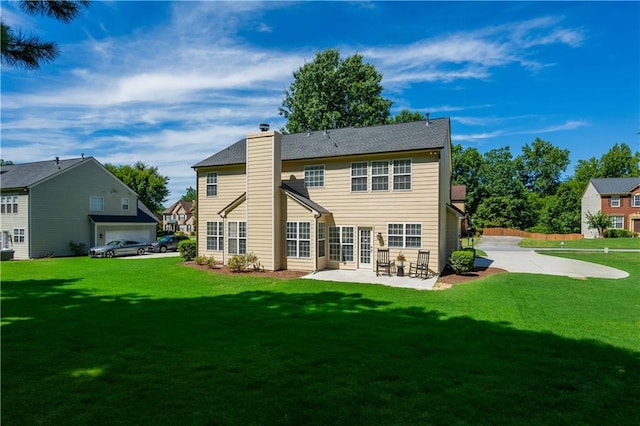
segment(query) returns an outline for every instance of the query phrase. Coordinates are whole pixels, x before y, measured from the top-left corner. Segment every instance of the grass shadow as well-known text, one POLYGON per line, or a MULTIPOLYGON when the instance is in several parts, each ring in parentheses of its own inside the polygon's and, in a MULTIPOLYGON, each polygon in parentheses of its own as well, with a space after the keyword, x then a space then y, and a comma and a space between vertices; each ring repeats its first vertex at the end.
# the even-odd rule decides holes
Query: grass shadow
POLYGON ((65 280, 52 283, 28 280, 3 283, 3 316, 25 318, 2 326, 2 425, 62 424, 473 424, 601 424, 629 424, 640 416, 640 354, 591 341, 577 341, 546 333, 517 330, 504 323, 480 321, 465 317, 448 317, 439 311, 416 308, 393 308, 390 303, 369 299, 360 294, 333 291, 288 294, 276 291, 247 291, 236 294, 186 299, 148 299, 131 294, 106 299, 66 287, 65 280), (39 294, 50 292, 44 300, 39 294))

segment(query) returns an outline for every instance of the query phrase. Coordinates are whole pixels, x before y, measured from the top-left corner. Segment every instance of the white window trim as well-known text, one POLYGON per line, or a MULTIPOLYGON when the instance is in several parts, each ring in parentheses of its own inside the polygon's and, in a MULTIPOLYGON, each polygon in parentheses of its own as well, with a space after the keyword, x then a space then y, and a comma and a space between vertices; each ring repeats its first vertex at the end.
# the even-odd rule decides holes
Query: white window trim
POLYGON ((392 165, 392 163, 388 160, 376 160, 371 162, 371 192, 387 192, 391 190, 392 185, 390 185, 390 177, 389 177, 392 165), (373 182, 375 177, 386 177, 387 189, 375 189, 373 182), (387 174, 374 174, 374 163, 387 163, 387 174))
POLYGON ((353 193, 365 193, 369 192, 369 165, 368 161, 359 161, 355 162, 350 162, 350 191, 353 193), (355 190, 354 192, 353 185, 354 179, 361 179, 364 178, 365 182, 365 190, 355 190), (353 166, 356 164, 365 164, 365 174, 363 175, 354 176, 354 171, 353 166))
POLYGON ((423 236, 422 237, 423 228, 423 224, 419 222, 388 222, 387 225, 387 243, 388 247, 392 248, 409 249, 418 249, 422 248, 423 236), (416 225, 420 226, 420 235, 407 234, 408 225, 416 225), (407 246, 407 237, 412 237, 420 239, 420 244, 417 246, 407 246), (391 234, 390 225, 402 225, 402 234, 391 234), (391 245, 391 236, 398 237, 402 237, 402 246, 391 245))
POLYGON ((206 224, 206 251, 224 251, 224 221, 207 221, 206 224), (215 224, 215 229, 213 233, 209 233, 210 229, 209 225, 210 223, 215 224), (212 237, 213 247, 215 248, 210 248, 209 242, 212 237))
POLYGON ((612 224, 611 229, 625 229, 625 225, 624 221, 625 217, 622 215, 610 215, 610 217, 612 224), (620 220, 620 225, 618 228, 616 220, 614 220, 619 218, 620 220))
POLYGON ((318 222, 316 231, 317 237, 317 247, 316 251, 317 253, 317 257, 320 258, 326 257, 327 252, 326 245, 327 231, 327 227, 325 222, 318 222), (319 229, 323 229, 322 236, 319 229), (322 249, 322 254, 320 253, 320 249, 322 249))
POLYGON ((105 204, 103 196, 90 196, 90 203, 89 210, 92 211, 104 211, 105 204), (98 206, 94 206, 94 200, 95 202, 100 201, 101 207, 102 208, 93 209, 98 206))
POLYGON ((205 178, 205 193, 206 197, 210 198, 217 197, 218 195, 218 172, 207 172, 205 178), (209 195, 209 187, 213 188, 215 193, 211 195, 209 195), (211 183, 209 177, 213 177, 212 181, 211 183))
POLYGON ((227 221, 227 245, 229 255, 243 254, 247 254, 246 250, 247 248, 247 221, 227 221), (233 236, 229 230, 231 224, 236 223, 236 229, 237 235, 233 236), (245 241, 244 248, 244 252, 240 252, 240 243, 241 239, 245 241), (240 236, 240 224, 244 224, 244 236, 240 236), (235 243, 232 251, 231 246, 232 242, 236 242, 235 243))
POLYGON ((405 158, 401 159, 394 159, 391 163, 392 187, 393 191, 411 191, 413 187, 412 185, 413 163, 411 158, 405 158), (395 174, 395 166, 396 162, 400 162, 401 161, 409 161, 409 169, 410 169, 409 173, 401 173, 395 174), (397 189, 395 188, 396 182, 396 177, 400 176, 409 176, 409 188, 403 188, 397 189))
POLYGON ((1 210, 2 214, 9 214, 18 213, 18 199, 19 201, 18 195, 8 194, 1 196, 0 200, 1 206, 1 210))
POLYGON ((121 198, 121 210, 129 210, 129 199, 128 197, 125 197, 121 198))
POLYGON ((23 228, 14 228, 13 231, 13 235, 12 242, 16 244, 20 244, 25 243, 25 229, 23 228))
POLYGON ((632 207, 640 207, 640 194, 633 194, 631 198, 631 203, 632 207))
POLYGON ((348 263, 355 263, 356 257, 355 249, 356 245, 356 231, 357 227, 350 225, 337 225, 328 227, 329 233, 329 261, 333 262, 348 263), (339 243, 337 243, 339 246, 339 260, 333 259, 331 257, 331 245, 335 246, 336 244, 331 242, 331 228, 335 228, 339 229, 338 235, 339 239, 339 243), (343 237, 343 228, 352 228, 352 240, 350 243, 344 242, 343 237), (345 260, 343 247, 350 246, 352 247, 351 253, 353 258, 350 260, 345 260))
POLYGON ((612 195, 610 199, 610 207, 616 208, 621 206, 621 197, 618 195, 612 195), (616 200, 615 204, 614 201, 614 200, 616 200))
POLYGON ((318 165, 310 165, 304 166, 304 188, 324 188, 326 183, 326 169, 324 164, 320 164, 318 165), (321 173, 322 178, 321 185, 316 183, 312 181, 311 176, 307 177, 307 171, 312 172, 312 171, 316 172, 320 171, 321 169, 322 175, 321 173), (315 183, 312 186, 311 183, 315 183))
POLYGON ((288 221, 285 228, 286 254, 288 258, 301 258, 306 259, 311 258, 311 223, 307 221, 288 221), (308 234, 308 238, 301 238, 300 224, 304 224, 308 225, 309 230, 308 234), (301 256, 301 243, 305 243, 303 242, 307 242, 309 247, 307 256, 301 256), (289 254, 289 241, 295 241, 295 255, 289 254), (292 225, 295 224, 295 238, 290 238, 289 231, 289 225, 292 225))

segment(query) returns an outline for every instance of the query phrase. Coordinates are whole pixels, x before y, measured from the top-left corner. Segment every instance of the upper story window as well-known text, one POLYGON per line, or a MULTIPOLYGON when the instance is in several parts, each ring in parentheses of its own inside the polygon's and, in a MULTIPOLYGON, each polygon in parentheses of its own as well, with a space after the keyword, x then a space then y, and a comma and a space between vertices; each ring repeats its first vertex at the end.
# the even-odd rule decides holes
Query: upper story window
POLYGON ((368 188, 367 187, 367 176, 368 162, 356 162, 351 164, 351 192, 366 192, 368 188))
POLYGON ((640 194, 636 194, 632 196, 631 204, 632 202, 632 207, 640 207, 640 194))
POLYGON ((372 191, 389 191, 389 161, 372 161, 371 164, 372 174, 372 191))
POLYGON ((208 172, 206 175, 206 196, 209 197, 213 197, 217 196, 218 188, 218 173, 216 172, 208 172))
POLYGON ((164 220, 167 221, 171 220, 172 219, 172 215, 170 214, 164 214, 164 220))
POLYGON ((121 201, 121 209, 124 210, 129 210, 129 198, 122 198, 121 201))
POLYGON ((186 221, 186 214, 179 214, 178 216, 178 220, 184 221, 185 219, 186 221))
POLYGON ((18 213, 18 195, 8 195, 0 197, 0 213, 18 213))
POLYGON ((411 190, 411 181, 412 165, 410 159, 403 160, 393 160, 393 190, 411 190))
POLYGON ((621 203, 620 202, 620 196, 616 196, 611 196, 610 202, 610 206, 613 207, 620 207, 621 203))
POLYGON ((324 187, 325 171, 324 165, 317 165, 313 166, 304 166, 304 184, 306 188, 315 187, 324 187))
POLYGON ((104 211, 104 197, 100 196, 90 196, 90 211, 104 211))

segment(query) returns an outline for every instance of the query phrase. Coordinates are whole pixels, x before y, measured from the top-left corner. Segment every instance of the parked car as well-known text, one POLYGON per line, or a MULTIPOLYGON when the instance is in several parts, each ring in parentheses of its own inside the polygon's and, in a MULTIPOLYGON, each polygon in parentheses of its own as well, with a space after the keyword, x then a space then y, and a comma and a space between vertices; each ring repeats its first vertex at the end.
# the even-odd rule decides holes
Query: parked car
POLYGON ((146 249, 150 252, 157 252, 164 253, 167 251, 177 251, 179 242, 190 238, 188 236, 180 235, 168 235, 162 237, 158 240, 154 242, 149 244, 146 249))
POLYGON ((117 256, 132 255, 141 255, 145 253, 146 243, 141 243, 136 241, 124 240, 114 240, 103 246, 98 246, 90 248, 89 253, 89 257, 107 257, 109 258, 117 256))

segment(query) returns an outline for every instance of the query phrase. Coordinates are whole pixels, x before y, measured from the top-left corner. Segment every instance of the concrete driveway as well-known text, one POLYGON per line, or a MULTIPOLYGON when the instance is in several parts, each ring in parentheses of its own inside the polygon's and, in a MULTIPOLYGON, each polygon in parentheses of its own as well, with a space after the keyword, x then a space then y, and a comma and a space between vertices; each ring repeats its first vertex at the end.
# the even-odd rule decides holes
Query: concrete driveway
POLYGON ((504 269, 510 272, 528 273, 565 276, 582 279, 591 277, 617 279, 629 277, 627 272, 606 266, 587 262, 544 255, 537 253, 529 248, 522 248, 517 245, 522 238, 516 237, 483 236, 476 247, 486 252, 488 257, 476 260, 476 266, 483 267, 492 267, 504 269))

